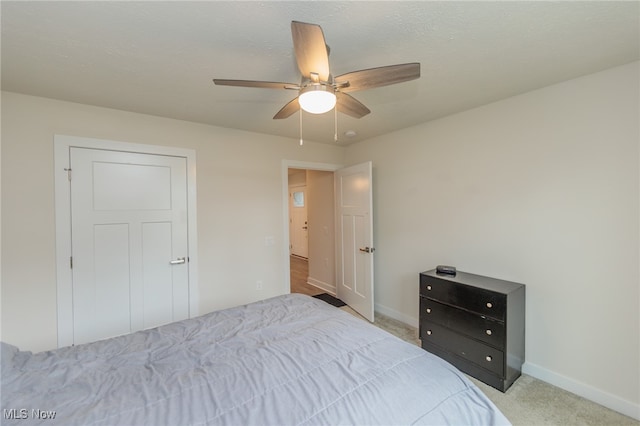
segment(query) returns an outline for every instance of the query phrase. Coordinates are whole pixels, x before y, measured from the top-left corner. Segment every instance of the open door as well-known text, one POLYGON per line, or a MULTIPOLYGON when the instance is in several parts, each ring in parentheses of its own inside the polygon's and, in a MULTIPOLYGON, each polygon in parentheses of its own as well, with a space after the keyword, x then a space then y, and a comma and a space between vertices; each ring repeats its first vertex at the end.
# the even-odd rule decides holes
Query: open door
POLYGON ((372 162, 367 162, 335 171, 336 224, 337 280, 336 284, 337 296, 369 321, 373 322, 374 318, 373 229, 372 206, 372 162))

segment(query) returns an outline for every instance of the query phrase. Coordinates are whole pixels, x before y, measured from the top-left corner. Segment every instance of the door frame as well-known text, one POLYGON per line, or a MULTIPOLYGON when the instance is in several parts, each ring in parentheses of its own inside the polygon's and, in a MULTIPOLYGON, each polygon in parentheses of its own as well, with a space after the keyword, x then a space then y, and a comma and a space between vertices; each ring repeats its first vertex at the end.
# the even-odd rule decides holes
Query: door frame
POLYGON ((187 158, 187 207, 189 260, 188 264, 189 284, 189 318, 198 316, 198 282, 196 178, 196 151, 191 149, 132 143, 56 134, 54 138, 54 176, 56 263, 58 347, 73 345, 73 296, 72 275, 70 264, 72 250, 71 243, 71 195, 69 177, 74 171, 69 170, 70 152, 71 147, 119 151, 136 153, 173 156, 187 158))
POLYGON ((282 294, 287 294, 291 293, 290 275, 290 260, 289 243, 290 239, 289 226, 289 198, 288 175, 288 168, 311 170, 328 171, 334 172, 343 167, 343 165, 327 163, 306 162, 302 161, 290 160, 283 159, 281 172, 282 188, 282 197, 283 227, 284 233, 283 240, 287 244, 282 244, 283 248, 283 270, 284 282, 282 290, 282 294))

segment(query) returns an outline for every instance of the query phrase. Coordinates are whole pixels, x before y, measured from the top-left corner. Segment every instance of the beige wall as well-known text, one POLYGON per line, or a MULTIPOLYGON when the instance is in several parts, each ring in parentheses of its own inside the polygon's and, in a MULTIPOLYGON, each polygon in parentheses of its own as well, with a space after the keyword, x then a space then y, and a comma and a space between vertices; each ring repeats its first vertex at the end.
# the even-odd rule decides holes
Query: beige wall
POLYGON ((336 290, 335 247, 335 221, 333 172, 314 170, 307 170, 307 188, 310 195, 308 207, 309 234, 309 282, 334 294, 336 290))
POLYGON ((56 316, 55 243, 53 165, 53 134, 63 134, 136 143, 193 148, 197 156, 197 180, 199 273, 199 306, 202 313, 284 293, 284 254, 289 243, 283 240, 282 159, 342 164, 343 148, 308 142, 301 149, 297 140, 250 133, 180 121, 15 94, 4 92, 2 99, 2 339, 26 350, 41 350, 56 347, 56 316), (274 236, 275 246, 265 246, 265 236, 274 236), (263 291, 256 290, 256 280, 263 280, 263 291))
POLYGON ((570 81, 366 141, 348 148, 346 165, 372 159, 374 166, 374 202, 376 243, 376 308, 417 325, 418 311, 418 273, 442 263, 456 266, 461 270, 521 282, 527 285, 526 339, 526 371, 632 415, 640 414, 639 221, 639 69, 638 62, 570 81))

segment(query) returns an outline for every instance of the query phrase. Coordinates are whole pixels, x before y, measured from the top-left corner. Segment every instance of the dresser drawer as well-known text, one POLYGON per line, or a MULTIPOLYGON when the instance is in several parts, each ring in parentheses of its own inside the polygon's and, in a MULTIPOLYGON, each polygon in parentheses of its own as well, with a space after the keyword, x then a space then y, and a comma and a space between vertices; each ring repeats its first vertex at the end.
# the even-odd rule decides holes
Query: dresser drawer
POLYGON ((436 345, 422 341, 422 348, 435 355, 449 362, 463 372, 503 392, 505 392, 513 382, 497 375, 490 371, 480 367, 474 363, 448 352, 436 345))
POLYGON ((421 274, 420 277, 420 295, 484 315, 504 321, 506 314, 506 295, 483 289, 421 274))
POLYGON ((450 330, 442 326, 425 320, 421 325, 421 339, 426 342, 436 345, 449 352, 470 361, 479 366, 500 376, 504 376, 504 352, 483 343, 474 340, 450 330))
POLYGON ((432 322, 439 324, 475 339, 484 342, 501 350, 505 349, 505 323, 482 315, 443 304, 425 297, 420 297, 420 318, 432 322))

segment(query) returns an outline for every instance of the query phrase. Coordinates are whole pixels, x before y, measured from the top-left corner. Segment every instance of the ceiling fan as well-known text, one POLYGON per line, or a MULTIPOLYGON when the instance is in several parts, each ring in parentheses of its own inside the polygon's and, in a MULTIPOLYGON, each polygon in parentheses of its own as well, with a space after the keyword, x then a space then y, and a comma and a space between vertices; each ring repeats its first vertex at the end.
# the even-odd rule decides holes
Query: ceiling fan
POLYGON ((297 90, 298 96, 285 105, 273 118, 284 119, 292 115, 301 108, 308 112, 318 114, 327 112, 335 107, 339 111, 355 118, 361 118, 371 112, 368 108, 347 93, 409 81, 420 77, 420 63, 407 63, 373 68, 350 72, 336 77, 331 76, 329 65, 329 46, 326 45, 322 29, 319 25, 292 21, 291 26, 295 57, 302 76, 300 84, 262 81, 218 79, 213 80, 216 85, 297 90))

